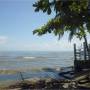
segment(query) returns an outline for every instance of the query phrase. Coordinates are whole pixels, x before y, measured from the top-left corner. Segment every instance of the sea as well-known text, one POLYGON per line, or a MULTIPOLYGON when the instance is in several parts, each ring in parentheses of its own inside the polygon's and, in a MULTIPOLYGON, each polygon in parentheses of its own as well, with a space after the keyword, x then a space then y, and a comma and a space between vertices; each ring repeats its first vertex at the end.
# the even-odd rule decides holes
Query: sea
POLYGON ((73 56, 73 52, 71 51, 65 51, 61 52, 57 51, 2 51, 4 52, 0 52, 0 83, 4 83, 8 81, 17 81, 22 79, 20 75, 21 72, 24 79, 33 78, 39 77, 40 78, 59 78, 58 74, 56 74, 57 70, 58 72, 61 67, 66 67, 73 66, 73 60, 74 62, 73 56), (13 73, 13 71, 18 71, 15 73, 13 73))

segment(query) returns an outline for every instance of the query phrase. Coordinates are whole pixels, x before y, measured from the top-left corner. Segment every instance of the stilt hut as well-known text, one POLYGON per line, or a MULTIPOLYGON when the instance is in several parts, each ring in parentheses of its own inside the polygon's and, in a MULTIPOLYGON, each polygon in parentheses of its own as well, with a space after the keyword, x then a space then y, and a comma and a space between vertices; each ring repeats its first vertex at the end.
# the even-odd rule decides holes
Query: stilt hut
POLYGON ((78 72, 84 70, 90 69, 90 45, 88 45, 89 49, 89 51, 87 51, 86 46, 85 42, 84 44, 83 42, 83 47, 78 49, 76 48, 76 44, 74 44, 74 68, 76 72, 78 72))

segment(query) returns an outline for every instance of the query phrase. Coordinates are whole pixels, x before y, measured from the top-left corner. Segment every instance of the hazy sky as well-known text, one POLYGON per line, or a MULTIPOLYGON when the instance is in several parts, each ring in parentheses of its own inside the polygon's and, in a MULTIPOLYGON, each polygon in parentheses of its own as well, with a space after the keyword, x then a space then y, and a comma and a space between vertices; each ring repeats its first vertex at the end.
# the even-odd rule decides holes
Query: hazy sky
POLYGON ((54 37, 54 35, 52 34, 45 35, 41 37, 39 37, 35 35, 33 35, 32 31, 37 28, 42 26, 44 24, 51 18, 54 16, 54 12, 53 14, 49 16, 41 12, 37 13, 34 12, 34 7, 33 9, 32 5, 36 0, 0 0, 0 48, 1 52, 3 50, 28 50, 33 51, 31 50, 38 51, 36 50, 43 51, 61 51, 73 50, 73 43, 75 42, 77 42, 79 45, 79 41, 75 39, 72 42, 72 43, 68 42, 68 34, 65 34, 63 38, 59 41, 58 42, 58 37, 54 37))

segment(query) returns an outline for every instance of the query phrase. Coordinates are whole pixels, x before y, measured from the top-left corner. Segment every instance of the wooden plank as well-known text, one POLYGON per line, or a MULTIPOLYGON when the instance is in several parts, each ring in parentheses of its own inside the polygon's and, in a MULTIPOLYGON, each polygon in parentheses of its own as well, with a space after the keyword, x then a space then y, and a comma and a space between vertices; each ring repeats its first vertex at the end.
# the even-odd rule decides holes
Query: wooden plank
POLYGON ((85 42, 83 43, 84 49, 84 60, 86 60, 86 46, 85 42))
POLYGON ((89 45, 89 52, 88 55, 89 53, 88 58, 90 61, 90 43, 89 45))
POLYGON ((76 74, 73 80, 78 81, 85 78, 89 75, 90 71, 90 70, 86 70, 88 71, 82 71, 76 74))
POLYGON ((74 60, 77 60, 76 55, 76 44, 74 44, 74 60))

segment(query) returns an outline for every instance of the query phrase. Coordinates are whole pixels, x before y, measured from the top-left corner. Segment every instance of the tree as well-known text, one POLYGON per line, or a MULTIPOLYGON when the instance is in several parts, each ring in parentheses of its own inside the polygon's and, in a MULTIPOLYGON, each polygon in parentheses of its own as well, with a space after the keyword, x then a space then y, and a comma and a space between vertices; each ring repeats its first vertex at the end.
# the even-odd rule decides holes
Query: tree
POLYGON ((88 0, 40 0, 36 2, 34 2, 36 3, 32 5, 35 7, 35 12, 39 12, 40 10, 49 15, 53 12, 55 11, 56 14, 54 18, 50 20, 44 25, 40 28, 33 31, 33 34, 36 34, 40 36, 41 35, 48 33, 53 33, 56 35, 54 36, 59 36, 59 39, 63 36, 65 32, 68 32, 69 34, 69 41, 70 39, 70 42, 73 37, 74 36, 75 36, 80 39, 84 38, 86 44, 87 50, 88 51, 89 51, 87 39, 87 33, 90 33, 90 16, 89 18, 90 12, 90 1, 88 0))

